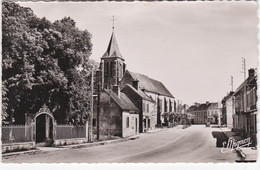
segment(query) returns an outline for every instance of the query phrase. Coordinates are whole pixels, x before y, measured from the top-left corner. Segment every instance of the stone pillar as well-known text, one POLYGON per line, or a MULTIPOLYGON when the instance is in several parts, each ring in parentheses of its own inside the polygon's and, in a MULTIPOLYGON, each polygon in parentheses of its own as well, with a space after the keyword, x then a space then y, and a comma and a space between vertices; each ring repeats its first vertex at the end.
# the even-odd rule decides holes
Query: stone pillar
POLYGON ((88 139, 88 121, 86 121, 85 126, 85 138, 88 139))
POLYGON ((31 125, 31 138, 32 142, 36 142, 36 122, 32 122, 31 125))
POLYGON ((53 118, 53 141, 55 141, 57 136, 56 131, 56 126, 57 124, 55 120, 53 118))
POLYGON ((45 115, 45 121, 46 119, 45 128, 46 130, 44 131, 46 132, 45 135, 46 139, 49 139, 50 138, 49 134, 50 136, 49 132, 50 128, 50 117, 47 115, 45 115))

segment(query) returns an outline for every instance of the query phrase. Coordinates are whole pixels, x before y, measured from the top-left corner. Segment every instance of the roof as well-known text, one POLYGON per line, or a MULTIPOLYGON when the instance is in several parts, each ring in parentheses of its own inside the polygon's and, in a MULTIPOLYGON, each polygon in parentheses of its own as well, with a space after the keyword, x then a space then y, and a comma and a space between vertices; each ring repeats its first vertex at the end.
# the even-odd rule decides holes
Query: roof
POLYGON ((107 50, 104 54, 101 59, 104 58, 117 57, 123 59, 123 58, 119 50, 119 49, 115 36, 114 31, 111 36, 109 44, 107 50))
POLYGON ((232 95, 233 97, 234 92, 232 91, 229 93, 223 98, 221 102, 223 103, 228 100, 232 95))
POLYGON ((139 81, 139 86, 140 88, 145 90, 151 92, 166 96, 174 98, 173 96, 164 85, 162 82, 158 81, 148 77, 148 76, 137 73, 132 72, 128 71, 132 77, 134 79, 139 81))
POLYGON ((210 103, 210 104, 209 108, 212 109, 217 109, 219 105, 218 102, 213 102, 215 103, 210 103))
POLYGON ((237 95, 237 93, 249 83, 253 80, 254 80, 258 77, 256 75, 252 77, 248 77, 236 90, 233 95, 237 95))
POLYGON ((206 110, 210 107, 215 107, 217 105, 218 107, 218 103, 203 103, 201 104, 193 105, 188 108, 187 110, 188 112, 195 111, 199 111, 206 110))
POLYGON ((132 86, 128 84, 126 84, 124 88, 123 87, 122 91, 126 88, 128 88, 132 90, 132 91, 138 95, 143 99, 151 102, 156 102, 154 100, 145 94, 142 90, 138 90, 136 89, 132 86))
POLYGON ((132 102, 125 94, 120 92, 120 97, 119 99, 118 95, 111 90, 104 90, 112 99, 122 110, 138 111, 139 111, 139 110, 132 102))

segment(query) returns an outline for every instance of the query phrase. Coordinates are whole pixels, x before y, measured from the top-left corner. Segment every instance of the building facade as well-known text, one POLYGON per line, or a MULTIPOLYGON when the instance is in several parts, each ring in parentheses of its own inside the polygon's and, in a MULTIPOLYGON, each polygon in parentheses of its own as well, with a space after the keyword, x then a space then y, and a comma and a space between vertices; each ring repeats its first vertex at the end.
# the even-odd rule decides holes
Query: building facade
POLYGON ((221 121, 221 125, 225 125, 229 128, 232 129, 233 127, 233 121, 235 113, 235 107, 234 103, 235 99, 233 95, 234 93, 235 92, 230 92, 228 95, 223 98, 222 103, 222 110, 221 121))
POLYGON ((100 104, 99 119, 98 121, 97 109, 96 111, 97 105, 97 101, 93 103, 95 103, 94 108, 95 108, 93 118, 93 130, 94 134, 99 134, 100 138, 100 139, 109 136, 113 136, 126 137, 138 134, 139 132, 139 111, 138 109, 125 94, 120 92, 118 89, 115 88, 112 90, 105 89, 101 91, 100 96, 100 104), (96 131, 98 131, 97 127, 99 122, 99 132, 96 131))
POLYGON ((254 146, 257 142, 256 136, 257 130, 257 76, 254 69, 249 69, 249 75, 247 79, 242 83, 234 93, 233 95, 235 99, 235 113, 233 116, 233 129, 239 133, 242 137, 251 137, 254 146))
POLYGON ((207 123, 216 124, 219 122, 220 111, 219 104, 216 102, 211 102, 213 103, 207 102, 205 103, 196 103, 187 109, 187 113, 195 115, 194 116, 193 124, 205 124, 207 123))
POLYGON ((128 84, 121 90, 135 105, 139 110, 139 120, 143 120, 139 122, 139 131, 140 133, 149 131, 155 129, 156 121, 156 102, 148 96, 141 90, 138 87, 138 86, 137 82, 133 82, 137 84, 134 87, 128 84))

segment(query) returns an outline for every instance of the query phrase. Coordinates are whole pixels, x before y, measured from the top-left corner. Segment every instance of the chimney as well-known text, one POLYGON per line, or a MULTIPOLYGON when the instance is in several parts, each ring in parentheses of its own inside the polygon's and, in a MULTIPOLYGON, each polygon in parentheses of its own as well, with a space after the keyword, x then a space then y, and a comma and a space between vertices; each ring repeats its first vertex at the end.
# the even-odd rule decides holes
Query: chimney
POLYGON ((112 91, 117 94, 118 97, 120 97, 120 93, 119 86, 118 85, 114 85, 112 91))
POLYGON ((137 90, 138 90, 138 82, 140 82, 136 79, 137 80, 133 80, 132 83, 133 87, 137 90))
POLYGON ((252 68, 248 70, 248 72, 249 78, 250 78, 254 77, 255 73, 255 70, 252 68))

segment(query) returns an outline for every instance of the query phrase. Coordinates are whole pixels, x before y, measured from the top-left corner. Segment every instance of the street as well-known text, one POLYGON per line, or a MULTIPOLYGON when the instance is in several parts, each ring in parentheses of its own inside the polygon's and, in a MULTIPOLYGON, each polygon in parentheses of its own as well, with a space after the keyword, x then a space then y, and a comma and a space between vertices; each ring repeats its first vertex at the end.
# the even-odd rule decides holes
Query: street
POLYGON ((158 162, 163 163, 190 162, 196 163, 197 162, 205 162, 203 163, 211 162, 215 163, 220 162, 233 162, 240 159, 235 152, 221 153, 221 147, 216 148, 216 138, 213 138, 212 132, 222 132, 220 128, 205 127, 205 125, 193 125, 183 130, 181 125, 173 128, 167 128, 162 131, 154 133, 145 133, 141 134, 139 139, 126 141, 124 142, 97 146, 93 147, 73 149, 64 149, 48 148, 53 151, 31 155, 21 155, 5 158, 3 158, 3 163, 113 163, 147 163, 151 162, 156 163, 158 162))

